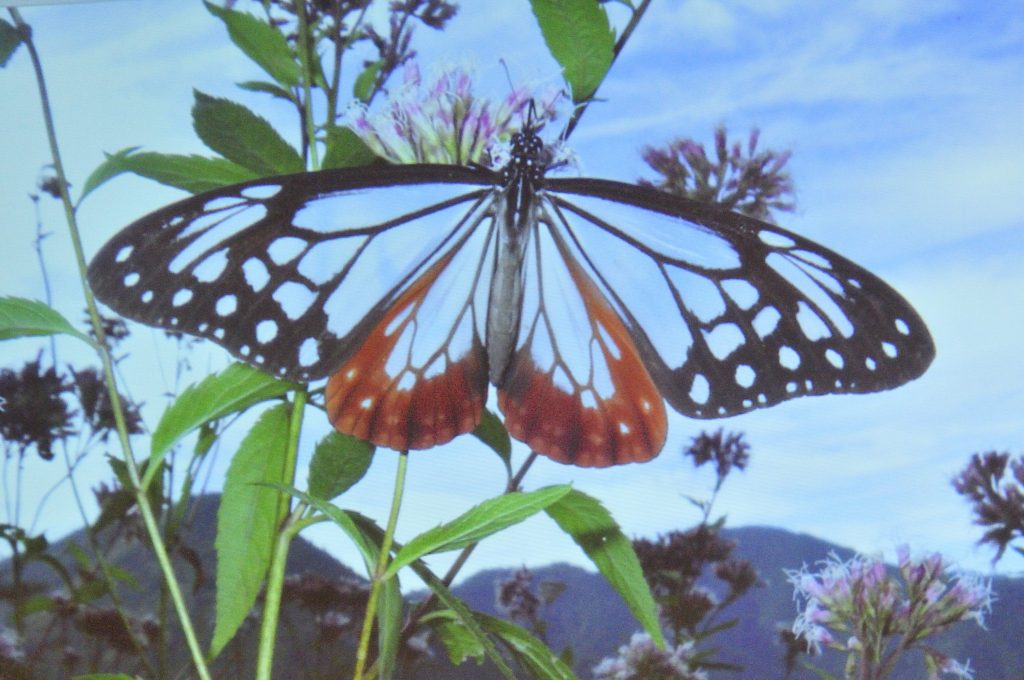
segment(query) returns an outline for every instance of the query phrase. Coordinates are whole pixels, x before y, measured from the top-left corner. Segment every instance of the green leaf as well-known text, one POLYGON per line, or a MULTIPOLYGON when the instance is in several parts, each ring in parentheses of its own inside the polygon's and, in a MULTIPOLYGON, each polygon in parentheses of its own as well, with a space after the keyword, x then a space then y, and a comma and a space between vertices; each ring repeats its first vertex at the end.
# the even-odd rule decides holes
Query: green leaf
POLYGON ((62 333, 78 338, 95 347, 91 338, 77 330, 59 313, 42 302, 18 297, 0 297, 0 340, 4 340, 22 337, 50 335, 62 333))
POLYGON ((574 103, 590 100, 612 63, 614 47, 614 34, 610 26, 606 12, 595 0, 531 0, 531 5, 549 50, 561 66, 565 80, 570 85, 574 103))
POLYGON ((368 65, 356 78, 353 88, 353 94, 355 98, 362 102, 368 102, 373 92, 383 65, 381 61, 375 61, 368 65))
POLYGON ((578 680, 572 671, 553 651, 523 628, 509 621, 476 612, 475 616, 485 630, 503 640, 519 662, 535 678, 550 678, 558 680, 578 680))
POLYGON ((374 153, 356 133, 347 127, 341 126, 329 126, 326 132, 326 149, 322 163, 322 169, 366 166, 378 160, 374 153))
POLYGON ((460 665, 470 658, 476 659, 478 665, 482 664, 485 653, 483 646, 468 627, 456 620, 441 620, 432 626, 435 633, 441 640, 451 662, 455 665, 460 665))
POLYGON ((276 532, 282 518, 279 492, 260 484, 266 482, 284 483, 287 469, 286 461, 289 433, 289 405, 280 403, 263 413, 242 442, 227 471, 219 508, 216 540, 216 620, 210 648, 211 657, 216 656, 231 639, 255 604, 270 563, 276 532))
MULTIPOLYGON (((294 384, 277 379, 245 364, 234 364, 222 372, 208 377, 201 382, 186 389, 164 413, 151 438, 151 460, 160 463, 168 451, 185 436, 203 424, 246 409, 257 403, 282 396, 287 392, 298 388, 294 384)), ((152 471, 148 470, 142 481, 143 486, 147 488, 151 477, 161 466, 151 466, 152 471)))
POLYGON ((16 27, 5 20, 0 19, 0 68, 5 67, 12 56, 22 42, 21 33, 16 27))
POLYGON ((177 188, 193 193, 198 193, 258 178, 259 174, 224 158, 206 157, 195 155, 166 154, 155 152, 134 152, 138 147, 132 147, 107 156, 106 160, 96 168, 87 180, 79 204, 87 194, 112 177, 128 172, 177 188))
POLYGON ((309 494, 327 500, 332 499, 346 491, 363 477, 371 464, 374 452, 373 445, 354 437, 333 431, 318 443, 309 468, 309 494))
POLYGON ((630 540, 625 535, 610 514, 598 500, 580 491, 572 490, 557 502, 547 507, 546 512, 585 552, 608 582, 621 596, 633 614, 660 648, 664 649, 665 644, 658 617, 657 608, 630 540))
POLYGON ((456 550, 520 522, 551 505, 567 495, 573 489, 567 485, 554 485, 526 493, 515 492, 484 501, 452 521, 425 532, 409 541, 397 554, 387 570, 386 575, 393 575, 401 568, 427 554, 456 550))
MULTIPOLYGON (((373 575, 379 560, 379 544, 384 532, 374 523, 361 515, 359 524, 346 512, 328 501, 302 492, 283 484, 268 483, 268 485, 303 501, 329 518, 351 538, 363 556, 367 574, 373 575)), ((382 678, 387 678, 393 672, 400 636, 403 603, 399 581, 396 577, 384 579, 381 586, 377 616, 378 624, 378 647, 382 678)))
POLYGON ((105 154, 105 160, 90 173, 85 182, 76 205, 80 205, 87 195, 110 179, 127 171, 123 164, 123 159, 138 150, 139 146, 134 146, 123 149, 112 154, 105 154))
POLYGON ((300 83, 301 69, 297 59, 285 37, 277 27, 250 14, 220 7, 208 2, 204 2, 208 11, 222 20, 225 24, 232 42, 274 79, 285 86, 295 86, 300 83))
POLYGON ((511 478, 511 441, 507 430, 499 418, 489 410, 484 409, 481 422, 473 431, 473 435, 499 455, 505 465, 507 474, 511 478))
POLYGON ((305 168, 301 157, 274 129, 267 121, 241 104, 226 99, 213 97, 195 90, 195 104, 192 109, 194 129, 207 146, 226 158, 262 176, 268 176, 302 172, 305 168))
POLYGON ((296 97, 289 91, 276 84, 264 81, 245 81, 237 84, 240 88, 250 91, 265 93, 277 98, 293 103, 297 103, 296 97))
POLYGON ((456 597, 440 579, 419 559, 410 564, 412 569, 428 586, 442 604, 448 607, 482 647, 487 656, 503 675, 510 680, 515 680, 515 675, 497 649, 494 643, 486 634, 474 614, 463 601, 456 597))

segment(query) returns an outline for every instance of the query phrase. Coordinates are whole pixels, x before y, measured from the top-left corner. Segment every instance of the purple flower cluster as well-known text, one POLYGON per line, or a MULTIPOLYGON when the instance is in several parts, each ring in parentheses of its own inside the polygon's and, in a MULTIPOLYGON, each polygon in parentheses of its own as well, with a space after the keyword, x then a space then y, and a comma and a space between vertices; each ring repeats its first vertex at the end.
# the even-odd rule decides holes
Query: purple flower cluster
POLYGON ((706 680, 707 676, 703 671, 691 670, 691 658, 695 652, 693 643, 689 641, 661 651, 646 633, 637 633, 632 636, 629 644, 621 646, 617 657, 603 659, 592 671, 595 680, 706 680))
MULTIPOLYGON (((485 163, 491 146, 500 140, 507 139, 519 126, 525 110, 533 95, 526 87, 515 87, 498 105, 474 94, 471 74, 463 68, 453 67, 442 71, 424 87, 418 65, 410 61, 403 69, 403 86, 390 97, 387 107, 375 113, 358 107, 351 116, 348 125, 378 156, 394 163, 431 163, 452 164, 485 163)), ((552 92, 534 101, 540 121, 552 119, 561 93, 552 92)))
POLYGON ((993 600, 990 582, 971 574, 950 574, 950 567, 938 552, 915 560, 906 546, 898 548, 898 576, 889 570, 880 559, 857 556, 845 562, 834 555, 820 563, 817 571, 804 569, 786 572, 795 589, 795 598, 804 602, 792 630, 818 652, 822 645, 849 653, 848 668, 859 667, 861 678, 883 679, 891 673, 898 657, 906 650, 917 648, 923 651, 930 678, 938 678, 940 672, 963 678, 972 678, 970 669, 923 643, 925 639, 962 621, 974 620, 980 625, 993 600))

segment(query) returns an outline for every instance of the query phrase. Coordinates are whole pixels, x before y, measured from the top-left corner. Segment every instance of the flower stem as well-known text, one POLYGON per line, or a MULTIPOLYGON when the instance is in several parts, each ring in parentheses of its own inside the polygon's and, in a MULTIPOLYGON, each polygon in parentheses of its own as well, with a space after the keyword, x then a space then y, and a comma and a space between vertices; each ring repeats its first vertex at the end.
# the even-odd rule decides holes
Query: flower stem
MULTIPOLYGON (((300 521, 306 509, 305 504, 300 504, 289 514, 291 498, 288 494, 280 494, 277 518, 287 517, 280 529, 273 548, 264 597, 264 608, 261 624, 255 676, 256 680, 270 680, 273 666, 273 659, 287 559, 291 540, 305 524, 300 521)), ((282 479, 289 485, 294 485, 294 479, 299 440, 307 394, 304 389, 299 389, 295 393, 289 425, 289 436, 282 479)))
POLYGON ((358 647, 354 675, 354 680, 363 680, 368 654, 369 642, 376 613, 376 609, 384 574, 387 570, 391 548, 403 494, 408 460, 408 450, 400 453, 390 514, 380 548, 378 563, 374 573, 358 647))
POLYGON ((93 295, 87 284, 86 272, 87 268, 74 208, 68 192, 68 185, 59 150, 53 118, 40 59, 31 37, 31 28, 23 20, 16 8, 8 9, 21 34, 35 71, 54 169, 58 179, 59 189, 91 324, 97 340, 96 348, 101 360, 121 447, 135 500, 169 592, 180 620, 183 633, 198 675, 201 680, 210 680, 210 675, 159 528, 147 496, 141 486, 138 466, 133 454, 128 434, 124 412, 116 384, 111 356, 93 295))

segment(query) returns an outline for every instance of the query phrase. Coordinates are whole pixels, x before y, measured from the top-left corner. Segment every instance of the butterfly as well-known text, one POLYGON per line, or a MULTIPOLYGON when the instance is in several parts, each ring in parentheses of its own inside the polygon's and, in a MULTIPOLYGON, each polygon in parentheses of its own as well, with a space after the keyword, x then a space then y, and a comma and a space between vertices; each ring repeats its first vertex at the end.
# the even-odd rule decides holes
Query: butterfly
POLYGON ((805 395, 870 392, 892 388, 922 375, 934 356, 934 345, 922 319, 902 296, 873 274, 819 244, 766 222, 645 187, 599 179, 549 176, 553 155, 530 122, 512 137, 510 159, 504 168, 423 164, 336 169, 250 181, 189 197, 138 219, 107 242, 92 261, 87 275, 97 297, 119 313, 141 322, 210 339, 240 359, 283 378, 305 382, 326 378, 325 409, 337 430, 395 450, 429 448, 473 430, 480 422, 491 383, 510 435, 561 463, 597 467, 649 460, 663 449, 667 428, 665 404, 694 419, 730 416, 805 395))

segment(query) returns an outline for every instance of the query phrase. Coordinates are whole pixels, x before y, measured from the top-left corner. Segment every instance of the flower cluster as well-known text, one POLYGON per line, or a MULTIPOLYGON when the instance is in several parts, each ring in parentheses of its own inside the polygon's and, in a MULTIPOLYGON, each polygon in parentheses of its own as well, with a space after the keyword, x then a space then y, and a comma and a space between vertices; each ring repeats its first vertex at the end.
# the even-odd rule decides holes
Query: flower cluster
POLYGON ((725 127, 720 126, 715 130, 714 159, 710 159, 703 145, 689 138, 675 139, 665 148, 644 147, 643 160, 663 178, 656 182, 640 179, 639 184, 653 187, 681 196, 708 203, 714 203, 759 219, 770 219, 772 210, 792 211, 795 206, 793 199, 794 190, 791 178, 784 168, 790 157, 789 152, 757 151, 759 132, 756 128, 751 131, 745 150, 739 141, 728 146, 725 127))
POLYGON ((635 633, 628 644, 620 647, 618 657, 604 659, 592 669, 594 680, 706 680, 707 676, 702 670, 691 670, 691 660, 695 651, 692 642, 686 642, 662 651, 655 645, 650 636, 644 633, 635 633))
MULTIPOLYGON (((975 453, 967 466, 952 482, 956 491, 970 500, 973 506, 975 523, 987 528, 979 543, 992 543, 997 549, 995 561, 1000 559, 1011 541, 1024 539, 1024 455, 1010 461, 1010 454, 992 451, 984 454, 975 453), (1011 475, 1006 475, 1008 465, 1011 475)), ((1024 548, 1016 547, 1017 551, 1024 554, 1024 548)))
POLYGON ((749 462, 749 454, 750 446, 744 439, 743 433, 730 432, 727 435, 721 427, 716 432, 712 433, 703 432, 692 440, 690 446, 683 454, 692 457, 695 467, 700 467, 706 463, 714 461, 716 470, 717 484, 718 489, 733 467, 743 471, 749 462))
MULTIPOLYGON (((403 68, 403 86, 391 96, 387 107, 373 114, 364 108, 356 108, 348 124, 375 154, 393 163, 430 163, 453 164, 486 163, 492 145, 508 137, 517 128, 526 108, 531 101, 531 92, 523 87, 514 88, 499 105, 473 94, 472 77, 468 71, 456 67, 441 71, 434 80, 423 87, 420 70, 413 61, 403 68)), ((553 93, 533 102, 537 108, 538 123, 552 118, 560 93, 553 93)))
POLYGON ((859 664, 862 677, 881 679, 887 677, 904 651, 917 647, 923 652, 931 678, 943 673, 970 678, 971 670, 923 643, 925 639, 962 621, 975 620, 980 625, 993 600, 989 582, 969 574, 958 574, 946 577, 950 567, 938 553, 914 560, 905 546, 898 549, 898 579, 881 560, 860 556, 844 561, 834 555, 821 563, 817 572, 805 569, 788 571, 786 575, 795 588, 795 597, 804 602, 793 627, 794 634, 802 636, 816 652, 823 645, 849 653, 848 667, 859 664))

